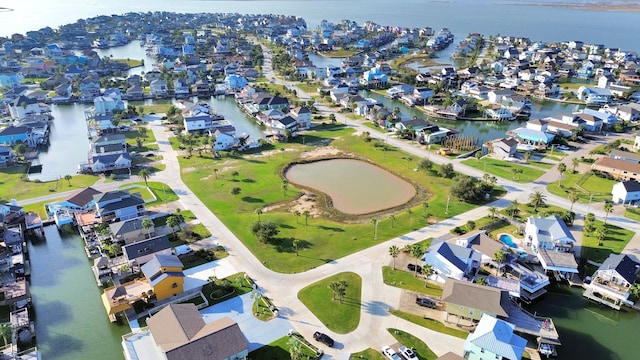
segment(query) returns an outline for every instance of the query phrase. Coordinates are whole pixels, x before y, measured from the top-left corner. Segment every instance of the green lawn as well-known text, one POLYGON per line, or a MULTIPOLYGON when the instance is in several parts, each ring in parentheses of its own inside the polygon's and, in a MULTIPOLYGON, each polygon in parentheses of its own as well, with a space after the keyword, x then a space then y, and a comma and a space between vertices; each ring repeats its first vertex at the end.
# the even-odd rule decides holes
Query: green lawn
MULTIPOLYGON (((290 360, 291 356, 289 351, 292 341, 299 341, 294 337, 285 336, 275 341, 249 353, 248 359, 260 359, 269 360, 290 360)), ((303 359, 316 359, 317 357, 314 351, 313 351, 302 343, 301 349, 303 350, 303 359)))
POLYGON ((479 160, 475 159, 467 159, 462 161, 463 164, 470 166, 496 176, 522 183, 529 183, 542 176, 545 172, 535 167, 518 164, 500 160, 484 157, 479 160), (523 173, 515 174, 511 171, 515 169, 522 170, 523 173))
POLYGON ((111 61, 124 63, 128 65, 130 68, 140 66, 142 66, 143 62, 143 60, 135 59, 111 59, 111 61))
MULTIPOLYGON (((161 182, 148 181, 148 187, 153 193, 157 199, 157 200, 146 204, 146 206, 152 206, 159 205, 172 202, 178 200, 179 198, 171 188, 167 185, 161 182)), ((138 185, 145 186, 145 182, 136 182, 132 185, 138 185)))
POLYGON ((230 285, 233 289, 233 293, 225 295, 225 294, 220 285, 209 282, 203 286, 202 291, 203 294, 208 301, 210 306, 223 302, 235 297, 251 292, 253 289, 251 283, 245 279, 245 272, 237 273, 224 278, 230 282, 230 285))
POLYGON ((62 179, 45 182, 35 181, 28 181, 26 174, 26 167, 21 166, 0 169, 0 199, 8 200, 12 199, 21 200, 63 192, 85 188, 94 184, 100 178, 97 176, 80 174, 72 175, 72 179, 69 181, 62 179))
POLYGON ((327 328, 336 333, 345 334, 350 332, 356 329, 360 320, 361 302, 361 294, 362 280, 359 275, 351 272, 345 272, 337 274, 314 283, 304 288, 298 293, 298 297, 305 305, 327 328), (345 281, 347 284, 346 293, 341 302, 339 299, 333 299, 333 291, 329 288, 329 284, 336 281, 345 281))
POLYGON ((320 56, 331 58, 340 58, 349 57, 354 55, 358 53, 358 51, 356 50, 341 49, 337 49, 337 50, 328 51, 328 52, 319 53, 320 56))
MULTIPOLYGON (((225 251, 219 251, 209 250, 209 253, 197 251, 192 253, 180 256, 180 259, 184 266, 184 269, 187 269, 202 265, 213 261, 227 257, 228 253, 225 251)), ((174 248, 185 243, 176 241, 170 241, 170 243, 174 248)))
POLYGON ((379 350, 375 350, 371 348, 368 348, 368 349, 355 353, 350 354, 350 360, 358 360, 362 359, 367 360, 385 360, 386 358, 381 354, 379 350))
POLYGON ((397 310, 390 310, 391 314, 421 326, 438 332, 457 337, 465 340, 469 333, 464 331, 448 327, 439 321, 432 319, 423 317, 419 315, 411 314, 397 310))
POLYGON ((570 170, 562 176, 562 180, 554 181, 547 186, 547 190, 551 193, 566 198, 571 190, 577 191, 579 197, 578 202, 582 203, 595 202, 600 202, 611 199, 611 190, 616 181, 602 178, 590 173, 584 174, 579 173, 573 174, 570 170))
POLYGON ((385 284, 396 287, 417 292, 439 297, 442 295, 442 288, 439 286, 432 283, 427 283, 428 287, 425 286, 425 280, 421 277, 416 277, 415 274, 404 269, 399 269, 393 270, 393 268, 385 265, 382 269, 383 275, 383 280, 385 284))
POLYGON ((294 273, 313 268, 424 226, 422 201, 428 201, 433 220, 444 219, 473 209, 477 206, 452 199, 449 204, 449 214, 445 214, 449 189, 455 180, 437 176, 437 166, 430 171, 420 172, 412 171, 420 159, 409 156, 395 148, 381 146, 376 142, 365 142, 362 138, 352 136, 353 130, 340 126, 322 126, 320 130, 305 134, 305 146, 300 143, 274 144, 275 149, 286 149, 287 151, 269 151, 271 155, 256 157, 248 155, 236 157, 228 156, 214 159, 207 155, 188 158, 180 157, 183 181, 268 268, 279 272, 294 273), (290 205, 300 194, 300 190, 289 184, 286 193, 282 191, 282 170, 285 165, 296 160, 301 153, 327 143, 344 151, 363 156, 414 183, 421 188, 417 196, 409 206, 411 214, 404 207, 394 211, 395 221, 390 220, 390 212, 358 219, 327 209, 328 215, 324 217, 309 217, 307 226, 304 217, 297 218, 289 211, 290 205), (278 225, 280 231, 275 240, 267 245, 259 243, 251 231, 251 225, 258 220, 254 210, 280 203, 279 208, 263 212, 261 221, 270 221, 278 225), (373 227, 370 221, 374 216, 378 218, 378 240, 373 239, 373 227), (301 240, 298 257, 292 243, 294 239, 301 240), (241 193, 235 197, 229 191, 235 187, 241 188, 241 193))
MULTIPOLYGON (((607 258, 609 254, 613 253, 617 254, 621 253, 624 248, 635 234, 634 232, 611 224, 606 224, 606 236, 603 241, 603 245, 599 247, 597 238, 588 234, 583 233, 581 248, 581 257, 597 262, 601 263, 607 258)), ((603 224, 603 221, 596 220, 594 225, 599 226, 603 224)))
POLYGON ((44 201, 36 203, 29 204, 23 206, 23 210, 26 212, 34 212, 38 214, 41 218, 43 220, 47 219, 48 217, 44 205, 50 203, 57 202, 63 200, 63 198, 59 198, 57 199, 44 201))
POLYGON ((627 208, 625 211, 624 216, 628 218, 636 221, 640 221, 640 210, 639 210, 636 208, 627 208))
POLYGON ((151 202, 155 200, 154 196, 145 186, 144 188, 144 184, 140 186, 133 186, 128 184, 119 187, 120 190, 127 192, 131 194, 139 194, 146 203, 151 202))
POLYGON ((419 359, 428 360, 433 360, 439 357, 419 338, 401 330, 397 329, 390 328, 386 330, 401 344, 413 350, 419 359))

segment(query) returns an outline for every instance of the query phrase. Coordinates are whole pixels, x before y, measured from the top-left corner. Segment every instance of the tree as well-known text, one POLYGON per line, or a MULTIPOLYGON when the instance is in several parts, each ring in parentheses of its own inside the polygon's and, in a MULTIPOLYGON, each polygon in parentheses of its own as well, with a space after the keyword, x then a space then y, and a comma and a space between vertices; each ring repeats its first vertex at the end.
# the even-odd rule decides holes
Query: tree
POLYGON ((488 208, 490 209, 488 209, 490 217, 494 218, 497 217, 498 211, 498 209, 494 206, 490 207, 488 208))
POLYGON ((299 239, 294 239, 292 242, 292 244, 296 252, 296 256, 299 256, 299 246, 301 242, 299 239))
POLYGON ((573 189, 571 189, 568 194, 568 199, 571 203, 570 212, 572 212, 573 207, 575 203, 579 198, 579 196, 577 192, 573 189))
POLYGON ((517 216, 519 212, 519 202, 516 200, 518 199, 515 199, 511 201, 510 206, 510 210, 512 218, 516 218, 514 217, 517 216))
POLYGON ((142 220, 141 224, 144 229, 147 230, 147 235, 149 239, 151 236, 151 230, 150 230, 154 225, 151 219, 147 217, 146 217, 142 220))
POLYGON ((395 265, 395 261, 399 254, 400 250, 396 245, 393 245, 388 249, 389 253, 393 259, 393 267, 394 271, 396 269, 395 265))
POLYGON ((477 161, 478 164, 482 156, 482 152, 480 151, 476 151, 474 155, 477 161))
POLYGON ((557 166, 557 168, 560 174, 560 180, 562 180, 563 173, 565 172, 567 168, 565 164, 563 163, 559 163, 557 166))
POLYGON ((138 126, 137 129, 138 134, 139 134, 142 139, 146 138, 146 137, 148 130, 146 127, 142 126, 138 126))
POLYGON ((607 233, 606 226, 604 225, 600 225, 595 227, 594 232, 595 235, 598 240, 598 246, 603 246, 603 242, 606 237, 607 233))
POLYGON ((261 243, 265 244, 269 243, 279 234, 279 230, 276 224, 272 222, 257 222, 253 224, 251 231, 261 243))
POLYGON ((539 191, 532 192, 529 197, 530 205, 534 207, 532 211, 537 212, 538 208, 545 205, 546 197, 543 193, 539 191))
POLYGON ((430 170, 433 166, 433 162, 427 159, 423 159, 419 162, 418 167, 419 169, 424 170, 430 170))
POLYGON ((261 216, 263 212, 264 211, 260 208, 259 208, 255 210, 255 212, 258 216, 258 222, 262 221, 261 220, 261 216))
POLYGON ((449 163, 448 163, 440 166, 440 168, 438 172, 440 176, 445 178, 449 178, 453 177, 454 173, 454 171, 453 164, 449 163))
POLYGON ((484 192, 480 186, 480 181, 470 176, 464 175, 458 177, 456 182, 453 185, 451 189, 451 194, 458 199, 467 202, 473 202, 481 200, 483 198, 484 192))
POLYGON ((389 216, 389 218, 391 222, 391 226, 393 229, 394 225, 395 219, 395 214, 394 216, 393 214, 389 216))
POLYGON ((412 256, 416 259, 415 262, 415 276, 417 276, 417 271, 418 267, 417 260, 422 257, 423 253, 422 247, 418 244, 413 244, 410 248, 410 252, 412 256))
POLYGON ((477 277, 476 280, 476 284, 484 286, 486 286, 488 285, 486 277, 477 277))
POLYGON ((310 212, 307 210, 306 209, 303 213, 303 214, 305 217, 305 225, 308 226, 308 219, 310 215, 310 212))
POLYGON ((329 118, 333 125, 334 124, 336 123, 336 118, 335 113, 334 115, 333 113, 329 115, 329 118))
POLYGON ((136 137, 135 141, 136 141, 137 148, 140 149, 143 147, 144 142, 142 138, 140 137, 136 137))
POLYGON ((303 358, 303 353, 302 346, 300 342, 297 338, 293 337, 291 337, 289 341, 289 353, 291 360, 302 360, 303 358))
POLYGON ((288 182, 287 180, 283 180, 281 186, 283 191, 283 195, 286 196, 286 194, 288 187, 288 182))
POLYGON ((180 216, 176 215, 171 215, 169 216, 168 216, 166 221, 166 225, 170 227, 172 235, 172 238, 175 238, 175 228, 180 226, 182 222, 180 216))
POLYGON ((497 263, 498 263, 499 268, 502 269, 502 266, 503 264, 506 260, 506 255, 507 255, 505 251, 501 249, 499 249, 494 253, 493 260, 497 263))
POLYGON ((629 296, 632 301, 635 301, 639 299, 640 297, 640 285, 639 283, 635 283, 629 287, 629 296))
POLYGON ((412 225, 412 217, 413 211, 411 209, 407 209, 406 211, 409 221, 410 228, 412 225))
POLYGON ((148 181, 151 175, 151 171, 147 168, 142 168, 138 173, 138 177, 144 181, 146 186, 148 187, 148 181))
POLYGON ((422 275, 425 276, 425 287, 428 287, 428 281, 429 279, 435 272, 434 268, 429 264, 424 264, 422 268, 422 275))
POLYGON ((230 192, 230 194, 231 194, 235 196, 239 195, 241 192, 241 188, 239 187, 233 187, 230 192))
POLYGON ((216 178, 217 180, 217 174, 219 170, 220 169, 214 168, 213 171, 215 180, 216 178))
POLYGON ((532 152, 528 151, 524 153, 524 158, 525 162, 527 162, 528 164, 528 162, 531 157, 531 153, 532 152))
POLYGON ((28 150, 28 148, 25 143, 19 142, 14 146, 13 150, 20 156, 24 155, 28 150))
POLYGON ((614 207, 612 202, 606 201, 604 204, 603 208, 605 212, 605 219, 604 224, 606 225, 607 223, 608 215, 612 212, 614 207))
POLYGON ((332 291, 332 300, 335 301, 337 297, 338 293, 339 285, 340 287, 339 282, 335 281, 333 281, 328 285, 329 287, 332 291))
POLYGON ((299 216, 301 215, 300 211, 296 210, 293 213, 296 218, 296 224, 298 224, 299 216))
POLYGON ((466 224, 467 229, 470 231, 475 229, 476 225, 475 221, 471 220, 468 220, 466 224))
POLYGON ((237 182, 236 177, 240 176, 239 175, 239 172, 235 170, 234 169, 231 174, 235 182, 236 180, 237 182))
POLYGON ((126 275, 129 271, 130 270, 130 266, 127 264, 125 264, 119 267, 119 272, 126 275))
POLYGON ((576 173, 576 170, 579 164, 579 159, 574 157, 574 159, 573 157, 571 161, 572 163, 573 173, 576 173))
POLYGON ((371 223, 373 224, 374 228, 374 240, 378 239, 377 238, 377 234, 378 220, 377 218, 373 218, 372 220, 371 218, 371 223))
POLYGON ((0 336, 1 336, 3 340, 5 345, 7 345, 11 344, 11 342, 7 340, 12 337, 12 327, 10 323, 1 323, 0 326, 0 336))
POLYGON ((72 178, 72 176, 68 174, 64 176, 64 179, 68 181, 68 185, 70 188, 71 184, 70 181, 72 178))

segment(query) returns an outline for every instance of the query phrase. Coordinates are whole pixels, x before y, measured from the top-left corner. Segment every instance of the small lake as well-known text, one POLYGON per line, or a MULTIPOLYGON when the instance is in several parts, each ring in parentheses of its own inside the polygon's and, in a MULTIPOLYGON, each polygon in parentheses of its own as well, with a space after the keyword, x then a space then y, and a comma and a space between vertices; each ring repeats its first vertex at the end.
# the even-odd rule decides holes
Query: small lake
POLYGON ((401 205, 407 202, 415 195, 416 191, 411 184, 396 176, 374 165, 362 161, 349 159, 332 159, 303 164, 297 164, 290 167, 286 173, 286 177, 291 182, 316 189, 328 195, 332 200, 334 207, 343 213, 357 215, 375 212, 401 205))

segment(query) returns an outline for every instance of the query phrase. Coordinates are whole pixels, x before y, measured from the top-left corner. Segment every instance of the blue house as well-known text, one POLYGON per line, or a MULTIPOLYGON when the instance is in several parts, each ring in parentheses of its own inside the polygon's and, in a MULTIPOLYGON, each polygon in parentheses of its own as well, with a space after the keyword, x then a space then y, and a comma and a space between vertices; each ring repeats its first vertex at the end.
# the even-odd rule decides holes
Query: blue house
POLYGON ((11 126, 0 131, 0 144, 4 145, 13 146, 18 143, 22 143, 29 144, 30 134, 31 132, 29 127, 25 126, 19 126, 15 127, 11 126))
POLYGON ((117 190, 99 194, 93 196, 95 202, 96 218, 101 218, 103 223, 110 222, 115 222, 143 216, 146 212, 144 200, 127 192, 117 190))
POLYGON ((489 359, 520 360, 522 356, 528 340, 514 334, 515 326, 507 322, 486 314, 483 314, 474 332, 468 336, 463 346, 464 352, 464 358, 472 360, 489 359))
POLYGON ((242 76, 237 75, 233 74, 235 75, 230 75, 226 76, 224 82, 227 89, 227 90, 234 91, 238 91, 248 85, 248 83, 246 79, 242 76))

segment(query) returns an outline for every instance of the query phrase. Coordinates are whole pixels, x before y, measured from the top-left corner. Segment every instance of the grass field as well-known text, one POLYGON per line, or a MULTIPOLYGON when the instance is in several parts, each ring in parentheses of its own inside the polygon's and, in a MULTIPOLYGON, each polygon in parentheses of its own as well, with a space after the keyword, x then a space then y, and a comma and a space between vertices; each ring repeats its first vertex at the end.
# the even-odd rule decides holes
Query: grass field
POLYGON ((396 287, 408 290, 426 294, 438 297, 442 296, 442 288, 439 286, 429 282, 428 281, 426 287, 424 278, 415 276, 415 274, 404 269, 399 269, 393 270, 393 268, 385 265, 382 269, 383 275, 383 280, 385 284, 396 287))
POLYGON ((26 174, 26 167, 21 166, 0 169, 0 198, 7 201, 12 199, 21 200, 74 190, 81 189, 94 184, 100 178, 96 175, 72 174, 72 179, 68 181, 63 178, 62 179, 45 182, 35 181, 28 181, 26 174))
MULTIPOLYGON (((606 224, 606 235, 603 241, 603 245, 599 247, 597 237, 593 236, 590 234, 583 233, 581 248, 581 257, 601 263, 607 258, 609 254, 613 253, 617 254, 621 253, 624 248, 635 234, 633 231, 615 226, 616 225, 606 224)), ((594 225, 599 226, 604 224, 602 221, 596 220, 594 225)))
POLYGON ((342 334, 348 333, 356 329, 360 320, 362 279, 357 274, 350 272, 346 272, 337 274, 314 283, 304 288, 299 292, 298 297, 303 304, 329 329, 334 332, 342 334), (347 285, 345 296, 342 300, 334 299, 333 292, 329 287, 330 283, 338 281, 345 281, 347 285))
POLYGON ((379 350, 371 349, 373 348, 368 348, 368 349, 355 353, 350 354, 350 360, 386 360, 386 359, 381 353, 379 350))
MULTIPOLYGON (((249 353, 248 359, 290 360, 291 356, 289 351, 292 341, 298 341, 293 337, 285 336, 275 341, 249 353)), ((303 359, 316 359, 316 354, 312 350, 303 344, 302 344, 301 348, 303 351, 303 359)))
POLYGON ((439 357, 419 338, 401 330, 391 328, 387 329, 392 336, 401 344, 413 350, 419 359, 428 360, 434 360, 439 357))
POLYGON ((314 149, 322 144, 328 144, 353 154, 363 156, 423 188, 419 193, 429 204, 429 211, 434 219, 444 219, 473 209, 477 205, 451 200, 449 206, 449 215, 445 214, 448 192, 454 180, 436 176, 437 168, 426 172, 412 171, 419 159, 411 157, 395 148, 387 146, 385 151, 380 147, 352 135, 352 130, 340 125, 305 134, 305 145, 294 143, 273 145, 275 150, 255 156, 211 158, 209 154, 187 158, 181 157, 182 179, 189 187, 245 244, 267 267, 276 271, 291 273, 299 272, 315 267, 426 225, 422 216, 423 212, 422 201, 418 199, 411 205, 411 214, 403 208, 394 213, 395 220, 391 221, 390 213, 375 215, 378 219, 378 240, 373 240, 373 226, 368 218, 358 221, 340 221, 340 214, 331 213, 330 217, 309 217, 307 226, 303 218, 297 218, 288 210, 291 202, 299 196, 300 190, 289 184, 286 192, 281 191, 283 179, 281 172, 284 166, 297 159, 302 152, 314 149), (260 244, 251 231, 251 225, 258 220, 255 210, 275 204, 280 207, 265 211, 261 216, 262 221, 269 221, 277 224, 280 232, 270 245, 260 244), (292 245, 294 238, 301 241, 298 257, 292 245), (241 188, 241 193, 236 196, 230 194, 230 190, 235 187, 241 188), (233 176, 235 170, 238 174, 233 176))
POLYGON ((610 190, 617 181, 602 178, 592 174, 584 174, 578 173, 574 174, 569 171, 563 175, 562 180, 554 181, 547 186, 547 190, 552 194, 567 198, 569 193, 572 189, 576 191, 579 197, 578 202, 582 203, 595 202, 601 202, 606 200, 610 200, 611 196, 610 190))
POLYGON ((529 183, 543 175, 546 172, 534 167, 518 164, 500 160, 484 157, 479 160, 475 159, 467 159, 462 161, 465 165, 470 166, 496 176, 503 178, 512 180, 521 183, 529 183), (522 171, 522 173, 516 174, 513 173, 513 169, 522 171))
POLYGON ((469 333, 461 330, 455 329, 448 327, 439 321, 437 320, 426 318, 422 316, 408 313, 397 310, 390 310, 391 314, 426 328, 442 333, 454 336, 465 340, 469 333))

